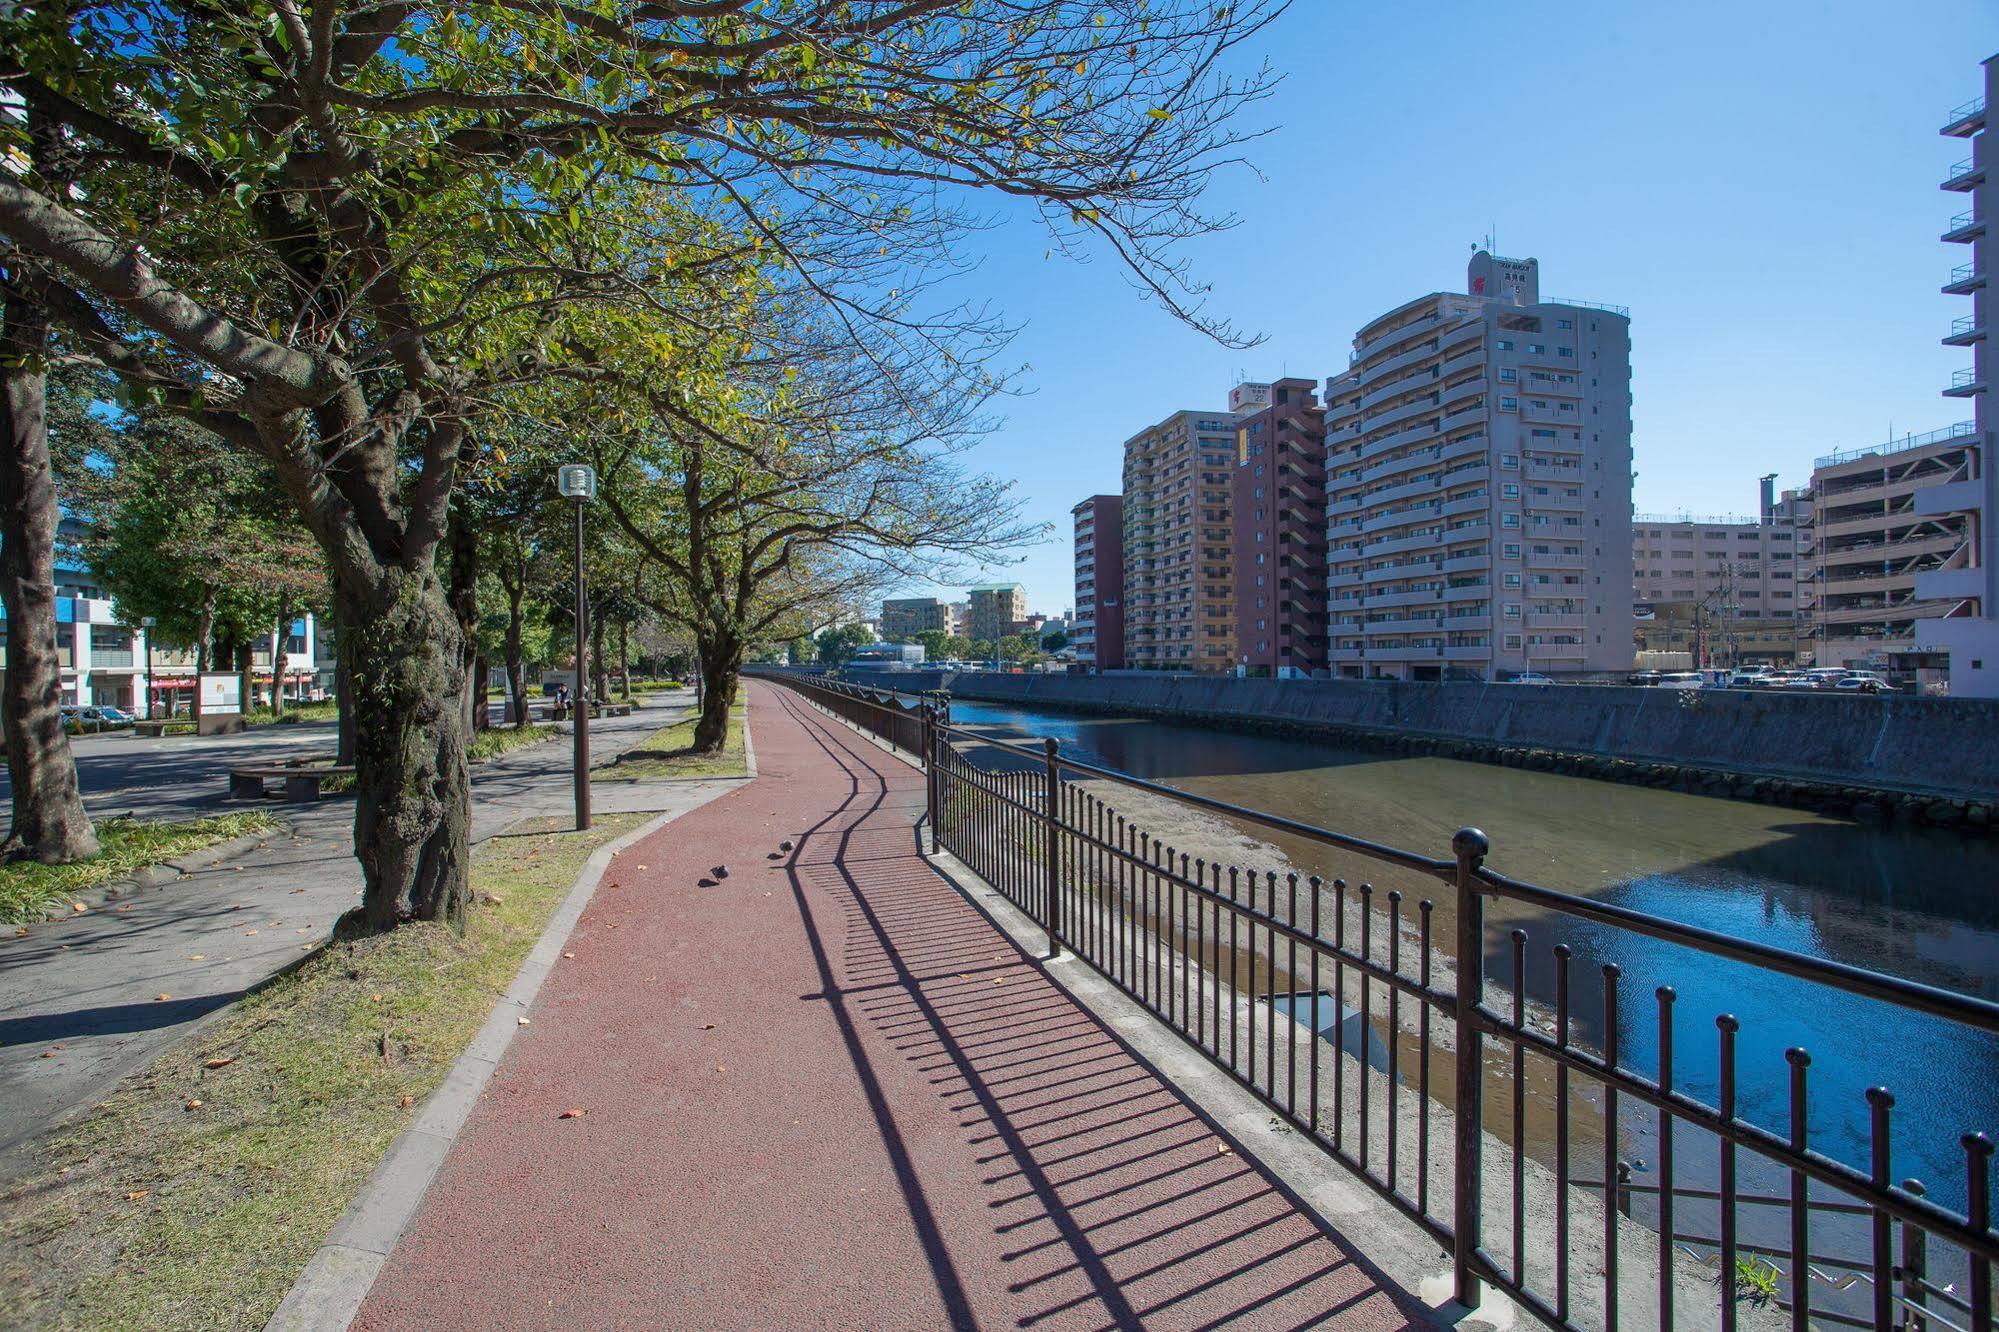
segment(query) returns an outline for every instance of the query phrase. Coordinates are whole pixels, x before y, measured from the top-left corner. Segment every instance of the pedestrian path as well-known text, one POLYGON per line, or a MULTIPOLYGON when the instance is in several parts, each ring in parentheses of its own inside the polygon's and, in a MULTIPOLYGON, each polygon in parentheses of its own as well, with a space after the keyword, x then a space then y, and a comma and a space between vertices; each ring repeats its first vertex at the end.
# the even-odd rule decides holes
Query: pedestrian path
MULTIPOLYGON (((353 853, 354 804, 347 798, 268 807, 288 824, 253 848, 111 907, 31 927, 25 935, 0 937, 0 1180, 22 1165, 34 1139, 59 1117, 95 1100, 202 1020, 326 939, 334 921, 357 902, 363 875, 353 853)), ((96 745, 85 760, 86 806, 97 817, 135 807, 145 816, 191 817, 247 806, 221 803, 227 766, 249 751, 242 736, 223 744, 191 738, 125 743, 130 755, 108 743, 96 745)), ((473 768, 475 845, 525 816, 566 814, 571 808, 571 746, 563 739, 519 749, 473 768)), ((689 808, 734 782, 716 781, 601 785, 595 807, 601 812, 689 808)), ((591 726, 592 755, 606 761, 686 714, 680 706, 654 705, 591 726)), ((334 741, 331 727, 274 728, 306 733, 283 738, 284 753, 334 741)))
POLYGON ((356 1327, 755 1327, 780 1328, 1400 1326, 1424 1314, 1300 1208, 920 857, 921 776, 788 692, 756 682, 749 686, 760 777, 626 850, 605 877, 513 1044, 363 1306, 356 1327))

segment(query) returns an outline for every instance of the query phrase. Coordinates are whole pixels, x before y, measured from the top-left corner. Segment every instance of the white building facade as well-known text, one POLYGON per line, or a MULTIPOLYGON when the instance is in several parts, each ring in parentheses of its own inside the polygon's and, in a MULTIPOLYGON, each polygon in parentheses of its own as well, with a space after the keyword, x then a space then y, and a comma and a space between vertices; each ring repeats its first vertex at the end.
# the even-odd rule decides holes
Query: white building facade
POLYGON ((1957 372, 1944 395, 1970 400, 1974 413, 1968 463, 1957 476, 1914 495, 1914 505, 1922 515, 1961 516, 1966 537, 1962 554, 1916 579, 1915 596, 1922 601, 1948 603, 1945 613, 1917 624, 1916 641, 1919 650, 1949 654, 1948 692, 1959 697, 1999 697, 1999 568, 1999 535, 1993 520, 1999 513, 1999 491, 1993 472, 1995 419, 1990 406, 1993 377, 1999 368, 1990 351, 1995 319, 1992 262, 1995 252, 1988 224, 1999 197, 1991 179, 1999 170, 1999 142, 1987 129, 1987 106, 1999 92, 1999 55, 1983 62, 1984 95, 1954 110, 1941 132, 1947 137, 1969 139, 1970 154, 1950 170, 1941 188, 1962 196, 1970 206, 1953 217, 1941 240, 1968 247, 1970 261, 1956 268, 1942 291, 1971 298, 1971 313, 1956 318, 1944 344, 1969 349, 1973 364, 1957 372))
POLYGON ((1633 665, 1630 341, 1628 312, 1620 307, 1539 299, 1537 261, 1502 259, 1481 251, 1471 261, 1465 294, 1431 293, 1389 312, 1359 330, 1348 370, 1327 380, 1329 670, 1335 678, 1504 679, 1531 672, 1555 677, 1626 671, 1633 665))

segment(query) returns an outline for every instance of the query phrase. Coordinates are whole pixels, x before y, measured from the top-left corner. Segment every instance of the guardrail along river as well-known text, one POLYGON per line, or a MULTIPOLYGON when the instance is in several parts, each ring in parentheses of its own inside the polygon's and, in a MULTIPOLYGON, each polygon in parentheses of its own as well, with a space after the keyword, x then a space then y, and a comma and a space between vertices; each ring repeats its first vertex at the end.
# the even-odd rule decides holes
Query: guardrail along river
MULTIPOLYGON (((1081 716, 954 700, 952 721, 1003 735, 1055 737, 1068 755, 1199 794, 1444 858, 1454 829, 1475 824, 1491 837, 1490 866, 1504 874, 1738 936, 1987 998, 1999 998, 1999 842, 1932 829, 1854 824, 1797 810, 1449 759, 1401 757, 1152 721, 1081 716)), ((1893 1175, 1921 1178, 1938 1200, 1964 1206, 1964 1164, 1956 1136, 1969 1124, 1999 1129, 1999 1043, 1922 1015, 1573 918, 1554 918, 1505 901, 1488 911, 1488 980, 1511 987, 1513 928, 1529 931, 1527 993, 1545 1005, 1553 1000, 1552 944, 1574 949, 1572 999, 1580 1037, 1601 1048, 1602 964, 1621 967, 1619 1043, 1627 1058, 1646 1066, 1657 1056, 1656 986, 1676 988, 1675 1085, 1712 1104, 1719 1080, 1714 1016, 1729 1012, 1741 1018, 1739 1101, 1744 1117, 1783 1133, 1789 1117, 1786 1047, 1811 1051, 1812 1139, 1835 1157, 1865 1163, 1868 1139, 1867 1086, 1885 1084, 1896 1094, 1893 1175)), ((1355 866, 1329 863, 1326 849, 1246 827, 1247 834, 1278 845, 1299 872, 1355 878, 1355 866)), ((1450 894, 1433 880, 1368 872, 1377 886, 1437 900, 1437 938, 1450 939, 1450 894)), ((1645 1123, 1625 1120, 1636 1152, 1647 1149, 1645 1123)))

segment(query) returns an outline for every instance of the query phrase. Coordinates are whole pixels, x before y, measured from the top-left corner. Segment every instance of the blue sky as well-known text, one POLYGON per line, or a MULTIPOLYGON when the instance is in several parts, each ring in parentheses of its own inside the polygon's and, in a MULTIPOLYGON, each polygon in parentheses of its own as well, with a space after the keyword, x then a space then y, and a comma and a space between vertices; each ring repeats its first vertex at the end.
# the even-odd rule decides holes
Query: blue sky
POLYGON ((1969 303, 1937 289, 1968 251, 1936 240, 1966 199, 1937 185, 1969 144, 1937 134, 1949 110, 1983 91, 1979 61, 1999 50, 1999 3, 1957 0, 1880 3, 1377 5, 1300 0, 1258 46, 1286 82, 1249 115, 1273 131, 1249 152, 1263 178, 1241 169, 1216 179, 1210 207, 1241 216, 1240 227, 1190 248, 1214 311, 1267 338, 1247 352, 1218 346, 1142 299, 1108 258, 1083 267, 1042 257, 1047 244, 1031 225, 1009 225, 973 238, 985 260, 971 284, 1022 327, 1011 353, 1030 368, 1002 426, 971 455, 974 466, 1016 480, 1028 518, 1056 524, 1052 539, 989 577, 1023 582, 1032 609, 1056 614, 1072 603, 1068 508, 1085 495, 1118 489, 1122 440, 1180 407, 1220 406, 1238 378, 1321 377, 1345 364, 1354 328, 1398 303, 1432 290, 1460 290, 1472 243, 1494 230, 1499 254, 1539 259, 1542 294, 1630 306, 1638 510, 1752 513, 1760 473, 1802 483, 1817 455, 1969 417, 1967 405, 1938 395, 1967 354, 1937 341, 1969 303))

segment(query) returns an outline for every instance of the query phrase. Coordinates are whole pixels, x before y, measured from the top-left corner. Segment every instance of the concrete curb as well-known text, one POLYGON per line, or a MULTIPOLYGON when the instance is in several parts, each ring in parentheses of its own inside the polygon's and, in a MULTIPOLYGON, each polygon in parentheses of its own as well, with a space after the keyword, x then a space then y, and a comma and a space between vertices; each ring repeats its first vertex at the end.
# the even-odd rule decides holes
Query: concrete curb
POLYGON ((619 853, 687 812, 707 804, 705 799, 684 809, 665 812, 595 851, 485 1023, 409 1127, 395 1140, 266 1324, 266 1332, 342 1332, 348 1328, 519 1028, 518 1017, 531 1005, 613 859, 619 853))

